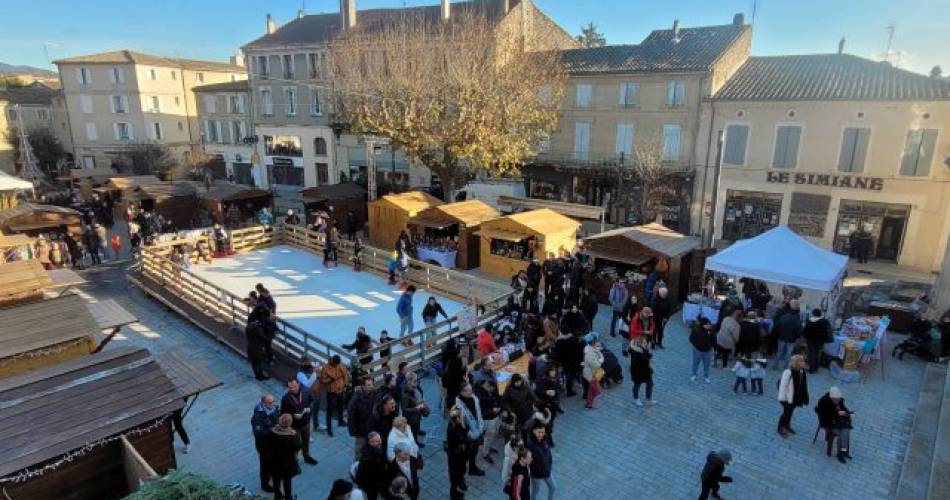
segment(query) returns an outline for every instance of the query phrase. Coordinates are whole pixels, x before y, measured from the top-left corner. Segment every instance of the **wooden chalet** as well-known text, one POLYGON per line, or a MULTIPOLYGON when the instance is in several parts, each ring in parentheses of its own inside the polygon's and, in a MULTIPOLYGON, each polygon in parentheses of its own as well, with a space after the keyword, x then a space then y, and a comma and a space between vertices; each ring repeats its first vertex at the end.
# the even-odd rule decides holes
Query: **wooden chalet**
POLYGON ((27 260, 37 258, 35 247, 36 239, 23 234, 16 234, 6 235, 0 232, 0 264, 7 262, 11 262, 21 260, 27 260))
POLYGON ((595 287, 602 302, 606 303, 609 290, 616 275, 624 278, 630 291, 643 298, 643 282, 651 272, 656 271, 658 278, 666 282, 672 299, 678 302, 684 301, 688 293, 690 276, 695 273, 702 273, 703 261, 697 269, 693 264, 694 253, 701 245, 698 238, 687 236, 657 223, 615 229, 585 238, 583 253, 595 259, 595 287))
POLYGON ((43 290, 54 285, 53 281, 37 259, 8 262, 0 265, 0 307, 10 306, 22 303, 31 302, 43 299, 43 290))
MULTIPOLYGON (((304 205, 308 214, 316 212, 324 212, 332 215, 340 225, 340 232, 344 229, 342 225, 348 212, 352 212, 354 217, 355 230, 362 230, 367 224, 367 191, 355 183, 341 183, 339 184, 328 185, 306 188, 301 192, 304 205)), ((308 215, 307 221, 312 220, 308 215)))
POLYGON ((368 224, 369 240, 371 245, 385 249, 393 249, 400 233, 405 230, 410 219, 423 210, 443 204, 442 201, 422 191, 411 191, 404 193, 387 195, 368 203, 368 224))
POLYGON ((141 185, 128 194, 127 200, 139 203, 144 210, 151 211, 157 215, 162 215, 166 220, 170 220, 177 228, 186 228, 191 227, 198 214, 199 202, 198 192, 194 184, 186 182, 160 182, 160 183, 141 185))
POLYGON ((413 240, 417 242, 431 241, 436 242, 444 241, 454 247, 457 252, 455 266, 464 269, 471 269, 479 267, 480 259, 480 239, 477 233, 483 222, 502 216, 496 209, 478 200, 468 200, 459 202, 440 205, 422 210, 409 220, 408 224, 413 236, 413 240))
MULTIPOLYGON (((236 206, 240 214, 240 222, 253 218, 255 214, 263 208, 272 205, 272 195, 270 191, 246 185, 225 183, 216 183, 200 195, 204 208, 209 211, 214 221, 221 224, 228 222, 228 216, 232 206, 236 206)), ((240 225, 231 225, 234 229, 240 225)))
POLYGON ((570 218, 548 209, 539 209, 510 215, 483 222, 479 231, 481 242, 481 268, 483 272, 498 277, 509 278, 521 270, 525 270, 532 259, 544 260, 549 254, 560 255, 564 252, 570 252, 576 244, 576 237, 580 223, 570 218))
POLYGON ((221 384, 205 372, 198 378, 193 374, 204 371, 182 355, 173 363, 161 362, 144 348, 121 347, 17 376, 0 380, 0 477, 7 495, 14 499, 119 499, 136 490, 140 481, 177 468, 170 415, 183 408, 185 395, 179 387, 190 384, 193 389, 202 390, 221 384), (187 370, 180 370, 175 363, 189 365, 187 370), (191 379, 190 383, 175 379, 191 379))
POLYGON ((23 202, 12 208, 0 211, 0 229, 4 234, 21 233, 34 236, 47 232, 59 232, 65 227, 68 232, 81 235, 81 213, 73 209, 54 205, 48 205, 23 202))

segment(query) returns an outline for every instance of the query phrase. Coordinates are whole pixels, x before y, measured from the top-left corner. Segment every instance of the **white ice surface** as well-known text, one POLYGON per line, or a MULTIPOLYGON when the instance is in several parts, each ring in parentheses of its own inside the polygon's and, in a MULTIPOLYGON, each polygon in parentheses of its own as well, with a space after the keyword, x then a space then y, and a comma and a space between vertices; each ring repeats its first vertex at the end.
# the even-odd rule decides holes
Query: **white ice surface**
MULTIPOLYGON (((193 265, 191 271, 196 275, 240 297, 245 297, 259 282, 270 290, 277 302, 277 316, 336 346, 354 341, 356 329, 362 325, 376 341, 381 330, 386 329, 392 338, 398 336, 399 324, 396 307, 401 291, 395 286, 388 285, 384 277, 368 272, 354 272, 350 266, 342 264, 338 267, 328 269, 322 266, 322 257, 287 245, 278 245, 226 258, 214 259, 211 265, 193 265)), ((422 310, 428 297, 434 295, 450 317, 456 314, 462 305, 447 298, 433 294, 425 290, 418 290, 414 296, 413 305, 414 328, 418 330, 424 326, 421 317, 422 310)))

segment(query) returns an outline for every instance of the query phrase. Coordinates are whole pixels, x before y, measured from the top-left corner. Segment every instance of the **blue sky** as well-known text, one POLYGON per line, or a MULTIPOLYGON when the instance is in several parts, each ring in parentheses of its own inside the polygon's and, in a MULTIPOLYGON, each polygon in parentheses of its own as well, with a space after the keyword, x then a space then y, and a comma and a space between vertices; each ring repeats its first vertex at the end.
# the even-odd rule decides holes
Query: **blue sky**
MULTIPOLYGON (((302 0, 165 0, 161 1, 97 0, 85 3, 72 0, 0 0, 0 19, 6 20, 0 36, 0 62, 47 67, 43 44, 47 42, 51 59, 121 48, 128 48, 162 55, 223 60, 263 32, 265 14, 271 12, 279 22, 286 22, 301 8, 302 0)), ((887 44, 887 24, 895 23, 891 60, 908 69, 926 73, 935 63, 950 71, 950 0, 757 0, 753 52, 758 55, 833 52, 842 36, 847 38, 846 52, 867 57, 882 57, 887 44)), ((652 29, 669 27, 676 18, 685 26, 729 23, 734 12, 744 12, 748 23, 752 17, 753 0, 535 0, 536 4, 574 35, 591 20, 606 36, 609 43, 637 43, 652 29)), ((434 4, 438 0, 356 0, 359 8, 434 4)), ((308 13, 337 11, 338 0, 304 0, 308 13)))

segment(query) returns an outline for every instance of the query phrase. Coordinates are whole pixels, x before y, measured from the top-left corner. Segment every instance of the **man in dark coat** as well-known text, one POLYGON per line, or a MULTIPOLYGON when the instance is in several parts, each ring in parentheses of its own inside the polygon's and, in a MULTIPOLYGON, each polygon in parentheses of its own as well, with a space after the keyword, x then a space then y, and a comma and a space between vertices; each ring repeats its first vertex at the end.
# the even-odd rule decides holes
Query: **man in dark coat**
POLYGON ((251 421, 252 429, 255 441, 255 445, 259 458, 259 469, 261 489, 269 493, 274 491, 271 481, 270 459, 267 454, 269 436, 273 428, 277 425, 280 412, 280 407, 276 403, 274 396, 270 394, 264 394, 254 409, 251 421))
POLYGON ((579 377, 581 372, 581 365, 583 358, 583 350, 579 338, 567 332, 562 332, 557 338, 554 349, 554 353, 564 372, 566 379, 566 395, 569 397, 574 395, 574 385, 575 381, 579 381, 579 377))
POLYGON ((846 459, 850 459, 849 447, 852 412, 846 407, 842 393, 839 388, 832 386, 827 393, 820 398, 814 410, 818 417, 820 427, 825 430, 826 444, 826 455, 831 456, 833 442, 836 437, 838 442, 837 458, 842 463, 846 463, 846 459))
POLYGON ((360 386, 356 388, 347 408, 347 424, 349 435, 353 437, 355 441, 354 446, 354 457, 358 460, 362 452, 367 436, 372 430, 372 424, 374 397, 374 390, 372 378, 368 377, 363 377, 360 382, 360 386))
POLYGON ((725 468, 731 461, 732 458, 730 450, 722 450, 718 452, 711 452, 707 457, 706 463, 701 474, 701 479, 702 489, 698 500, 704 500, 708 499, 711 493, 712 498, 720 499, 719 493, 720 483, 725 483, 732 482, 732 478, 728 476, 724 475, 725 468))
POLYGON ((773 365, 773 369, 785 369, 788 365, 789 359, 793 353, 795 344, 802 334, 802 325, 799 308, 799 303, 797 299, 793 299, 788 303, 788 308, 779 313, 775 319, 773 329, 773 335, 778 339, 778 350, 774 359, 773 365))
POLYGON ((267 340, 264 328, 260 322, 249 322, 245 329, 247 356, 256 379, 262 381, 270 378, 264 370, 267 361, 266 348, 267 340))
POLYGON ((830 322, 824 317, 821 309, 815 308, 812 311, 803 329, 802 334, 807 343, 807 351, 809 368, 809 372, 813 374, 818 372, 819 367, 819 361, 820 353, 824 345, 832 335, 830 322))
POLYGON ((300 437, 302 442, 302 453, 304 458, 304 462, 310 465, 315 465, 319 462, 310 455, 309 443, 310 445, 310 423, 312 407, 312 400, 310 390, 302 390, 301 386, 294 376, 287 381, 288 392, 282 398, 280 406, 283 413, 287 413, 293 415, 293 420, 292 427, 300 437))
POLYGON ((537 485, 541 483, 545 483, 549 500, 554 497, 555 484, 552 478, 553 459, 551 449, 550 442, 543 423, 536 422, 532 427, 525 441, 525 448, 532 453, 532 460, 529 468, 533 486, 533 493, 539 493, 540 488, 537 485))
POLYGON ((388 467, 382 439, 378 432, 370 432, 360 455, 355 481, 365 494, 368 500, 376 500, 380 492, 386 489, 388 476, 388 467))
POLYGON ((654 314, 655 328, 655 344, 657 348, 663 348, 662 341, 663 343, 664 332, 666 324, 672 315, 675 307, 673 300, 669 295, 669 289, 665 286, 660 286, 657 290, 652 309, 654 314))

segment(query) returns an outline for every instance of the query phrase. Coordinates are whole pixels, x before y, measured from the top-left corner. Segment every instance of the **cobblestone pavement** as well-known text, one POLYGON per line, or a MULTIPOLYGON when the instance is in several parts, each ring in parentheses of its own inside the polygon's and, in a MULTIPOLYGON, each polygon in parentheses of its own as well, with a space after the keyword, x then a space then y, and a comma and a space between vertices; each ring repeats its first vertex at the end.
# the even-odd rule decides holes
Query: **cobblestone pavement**
MULTIPOLYGON (((846 466, 824 455, 823 442, 810 443, 817 421, 811 406, 797 411, 792 424, 800 433, 784 440, 774 432, 780 409, 774 397, 777 372, 768 372, 765 397, 732 393, 732 372, 714 368, 711 384, 689 381, 689 347, 683 325, 677 321, 669 330, 666 349, 656 353, 656 406, 638 410, 632 403, 630 382, 606 390, 596 410, 585 410, 579 397, 564 400, 566 414, 559 418, 555 432, 554 471, 559 499, 598 498, 696 498, 699 472, 709 451, 723 447, 731 449, 735 460, 727 471, 736 481, 723 487, 723 497, 746 499, 811 499, 892 498, 912 423, 923 367, 920 361, 886 359, 886 382, 877 373, 864 384, 842 385, 848 406, 856 412, 852 440, 854 461, 846 466)), ((142 323, 125 329, 113 345, 141 345, 158 352, 180 346, 222 379, 225 385, 201 395, 184 421, 192 440, 191 454, 177 454, 180 468, 204 473, 224 483, 241 483, 253 489, 257 487, 257 462, 249 425, 250 413, 262 390, 281 395, 284 389, 276 382, 257 383, 241 358, 127 284, 118 265, 84 272, 90 283, 82 289, 93 298, 114 298, 139 318, 142 323)), ((294 480, 300 499, 324 499, 333 480, 345 475, 352 456, 352 440, 342 431, 331 438, 316 432, 311 446, 319 466, 302 465, 303 473, 294 480)), ((447 499, 448 480, 441 440, 445 429, 437 416, 428 417, 429 443, 424 450, 426 462, 422 477, 424 499, 447 499)), ((469 479, 471 499, 502 499, 499 464, 488 469, 487 477, 469 479)), ((812 406, 833 382, 825 369, 809 378, 812 406)), ((423 386, 432 407, 437 407, 438 388, 432 377, 426 377, 423 386)), ((606 345, 619 355, 620 341, 608 337, 606 345)), ((602 332, 607 323, 607 311, 603 310, 596 324, 602 332)))

